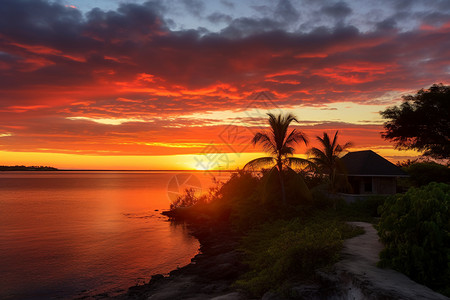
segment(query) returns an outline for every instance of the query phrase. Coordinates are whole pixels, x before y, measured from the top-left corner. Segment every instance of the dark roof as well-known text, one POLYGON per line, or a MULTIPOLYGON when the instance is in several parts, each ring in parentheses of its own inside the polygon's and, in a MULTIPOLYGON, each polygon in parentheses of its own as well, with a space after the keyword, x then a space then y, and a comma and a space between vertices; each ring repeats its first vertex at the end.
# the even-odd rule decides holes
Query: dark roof
POLYGON ((346 168, 348 175, 353 175, 368 176, 372 175, 377 176, 407 176, 407 174, 399 167, 390 162, 381 156, 370 150, 350 152, 341 158, 341 160, 344 164, 346 168))

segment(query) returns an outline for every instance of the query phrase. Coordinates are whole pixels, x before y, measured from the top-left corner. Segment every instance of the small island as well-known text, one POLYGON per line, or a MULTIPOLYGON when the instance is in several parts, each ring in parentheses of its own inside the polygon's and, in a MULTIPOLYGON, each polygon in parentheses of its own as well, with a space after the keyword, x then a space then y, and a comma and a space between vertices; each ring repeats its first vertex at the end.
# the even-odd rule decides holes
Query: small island
POLYGON ((58 171, 58 169, 53 167, 45 166, 31 166, 18 165, 14 166, 0 166, 0 171, 58 171))

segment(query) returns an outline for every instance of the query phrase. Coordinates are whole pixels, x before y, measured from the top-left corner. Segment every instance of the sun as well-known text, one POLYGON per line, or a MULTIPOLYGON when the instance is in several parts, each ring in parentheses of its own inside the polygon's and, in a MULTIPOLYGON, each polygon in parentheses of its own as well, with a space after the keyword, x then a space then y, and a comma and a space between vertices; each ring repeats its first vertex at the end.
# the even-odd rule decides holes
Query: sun
POLYGON ((209 170, 206 166, 196 163, 194 167, 192 167, 196 170, 201 171, 207 171, 209 170))

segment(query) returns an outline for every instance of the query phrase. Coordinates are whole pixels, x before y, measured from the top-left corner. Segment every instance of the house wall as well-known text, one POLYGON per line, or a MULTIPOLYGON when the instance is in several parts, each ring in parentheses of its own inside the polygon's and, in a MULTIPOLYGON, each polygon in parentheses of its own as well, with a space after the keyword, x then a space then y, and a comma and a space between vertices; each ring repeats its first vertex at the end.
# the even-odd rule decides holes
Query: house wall
POLYGON ((394 177, 372 177, 373 187, 373 193, 376 194, 395 194, 396 192, 396 178, 394 177))
POLYGON ((396 194, 396 177, 387 177, 365 176, 349 176, 348 179, 349 182, 352 187, 352 194, 364 195, 367 194, 396 194))

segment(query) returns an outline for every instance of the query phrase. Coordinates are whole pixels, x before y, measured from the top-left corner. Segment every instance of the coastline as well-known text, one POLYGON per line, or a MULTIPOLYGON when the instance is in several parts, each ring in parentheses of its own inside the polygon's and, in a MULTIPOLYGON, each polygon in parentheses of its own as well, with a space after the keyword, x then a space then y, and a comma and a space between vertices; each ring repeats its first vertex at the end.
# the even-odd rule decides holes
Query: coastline
MULTIPOLYGON (((340 260, 330 268, 318 269, 314 280, 307 282, 293 282, 290 292, 291 298, 272 291, 267 292, 261 299, 267 300, 286 299, 397 299, 450 299, 412 280, 406 276, 396 271, 389 269, 381 269, 376 266, 379 252, 382 248, 372 224, 360 222, 354 222, 350 225, 364 227, 365 233, 345 241, 340 260)), ((237 250, 239 243, 239 236, 231 232, 226 226, 212 225, 208 222, 204 225, 188 223, 191 234, 200 241, 200 253, 191 259, 191 263, 178 269, 171 271, 167 277, 160 274, 152 275, 150 281, 143 285, 130 287, 126 293, 113 297, 120 300, 131 299, 145 299, 158 300, 181 299, 199 300, 203 299, 224 300, 238 300, 255 299, 233 287, 233 282, 248 269, 242 262, 242 253, 237 250)), ((109 298, 108 295, 99 295, 94 299, 109 298)))
MULTIPOLYGON (((198 223, 186 222, 191 235, 195 237, 200 243, 199 253, 193 257, 188 265, 181 267, 170 272, 168 276, 161 274, 156 274, 152 275, 148 283, 141 285, 130 287, 126 293, 114 297, 114 299, 216 299, 248 299, 245 295, 232 287, 233 282, 248 269, 242 263, 242 253, 237 250, 239 242, 239 236, 231 232, 228 226, 223 224, 214 224, 210 222, 198 223)), ((102 295, 97 295, 97 299, 102 298, 102 295)), ((108 294, 103 296, 108 299, 108 294)))

